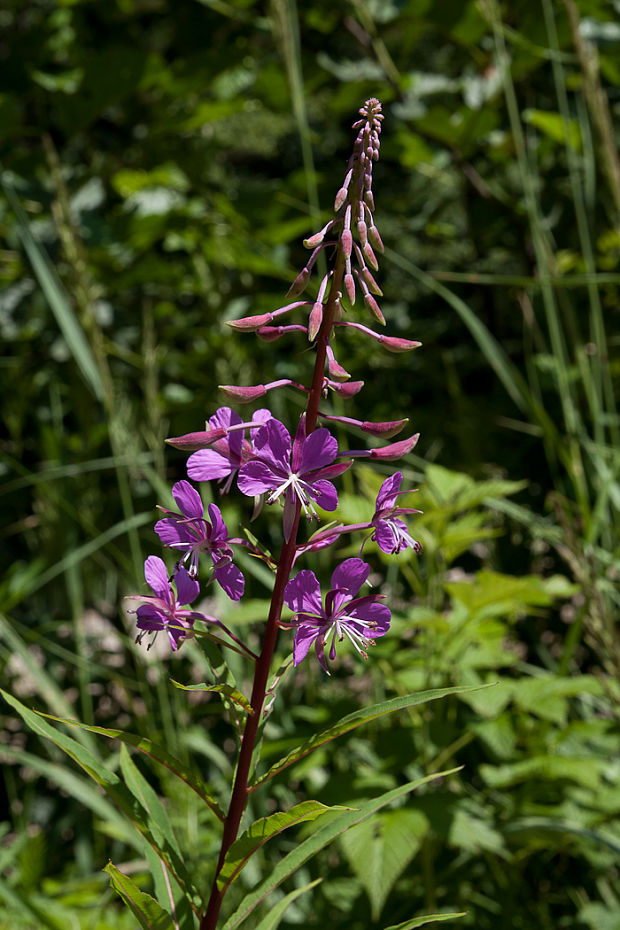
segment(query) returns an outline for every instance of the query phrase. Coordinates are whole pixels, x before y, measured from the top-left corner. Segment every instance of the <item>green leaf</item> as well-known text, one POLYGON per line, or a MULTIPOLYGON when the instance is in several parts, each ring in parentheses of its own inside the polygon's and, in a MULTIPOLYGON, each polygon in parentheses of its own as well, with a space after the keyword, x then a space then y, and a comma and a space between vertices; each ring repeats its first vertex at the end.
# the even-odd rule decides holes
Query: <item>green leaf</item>
POLYGON ((396 698, 353 712, 322 732, 314 735, 303 743, 292 750, 283 758, 270 767, 268 771, 253 782, 251 788, 255 788, 300 759, 339 736, 356 728, 366 723, 396 711, 423 704, 450 695, 464 693, 484 687, 489 687, 477 685, 469 687, 455 687, 425 691, 396 698))
POLYGON ((276 930, 289 905, 297 898, 309 890, 321 883, 322 879, 320 878, 308 884, 291 892, 279 901, 275 906, 271 908, 267 916, 256 926, 255 930, 276 930))
POLYGON ((580 151, 582 146, 581 132, 578 123, 574 120, 565 120, 560 113, 544 111, 536 109, 526 109, 523 113, 523 118, 525 122, 537 128, 554 141, 570 145, 576 151, 580 151))
POLYGON ((342 814, 319 829, 281 860, 266 878, 245 897, 235 912, 220 930, 235 930, 264 899, 288 877, 299 869, 306 862, 322 849, 353 826, 364 821, 388 804, 401 798, 422 785, 439 778, 445 777, 461 770, 456 768, 445 772, 435 773, 390 790, 382 795, 362 804, 358 810, 353 810, 342 814))
POLYGON ((429 825, 428 818, 419 810, 399 808, 395 811, 388 811, 350 829, 341 839, 341 844, 352 869, 358 876, 371 904, 371 916, 373 921, 377 921, 387 898, 398 877, 417 853, 429 825))
POLYGON ((211 685, 204 683, 193 685, 184 685, 170 678, 171 683, 179 689, 192 692, 200 691, 218 693, 223 695, 229 700, 236 704, 248 713, 253 714, 254 711, 250 702, 239 690, 228 684, 216 685, 211 685))
POLYGON ((43 249, 33 236, 27 216, 16 193, 5 179, 1 182, 7 198, 18 220, 18 229, 21 240, 36 277, 70 350, 92 393, 99 402, 104 399, 104 387, 100 372, 83 329, 74 311, 68 295, 43 249))
POLYGON ((116 868, 110 861, 104 869, 110 876, 112 886, 135 916, 143 930, 175 930, 175 926, 171 915, 161 907, 157 901, 149 895, 141 891, 135 883, 116 868))
POLYGON ((306 821, 313 821, 327 813, 335 811, 351 810, 340 806, 328 807, 315 800, 309 800, 295 805, 286 812, 279 812, 255 821, 232 845, 227 853, 221 870, 217 878, 218 887, 222 890, 230 885, 238 876, 247 863, 251 856, 271 838, 289 827, 293 826, 306 821))
POLYGON ((438 922, 457 919, 464 917, 467 912, 452 913, 429 915, 422 916, 385 928, 385 930, 413 930, 418 927, 428 924, 438 922))
POLYGON ((215 799, 208 794, 206 785, 199 774, 191 769, 183 762, 149 739, 117 729, 104 728, 85 724, 78 721, 40 713, 39 716, 43 716, 71 726, 119 740, 123 743, 134 747, 163 765, 184 782, 200 797, 220 820, 224 820, 224 815, 215 799))
POLYGON ((180 857, 181 852, 169 822, 166 812, 160 799, 134 763, 125 744, 122 744, 120 758, 121 769, 126 785, 148 816, 148 823, 150 831, 159 848, 163 848, 166 845, 180 857))

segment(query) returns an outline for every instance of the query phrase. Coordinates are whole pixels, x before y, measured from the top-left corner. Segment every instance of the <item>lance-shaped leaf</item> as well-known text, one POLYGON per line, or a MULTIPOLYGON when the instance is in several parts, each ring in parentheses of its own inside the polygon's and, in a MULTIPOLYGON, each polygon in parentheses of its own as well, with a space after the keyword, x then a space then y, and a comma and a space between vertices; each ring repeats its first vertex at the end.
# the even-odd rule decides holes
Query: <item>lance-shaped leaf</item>
POLYGON ((184 685, 170 678, 172 684, 180 690, 191 691, 195 692, 198 691, 209 692, 222 694, 227 699, 236 704, 249 714, 253 714, 254 710, 250 702, 239 690, 228 684, 214 685, 203 683, 192 685, 184 685))
POLYGON ((225 817, 216 800, 209 795, 207 788, 200 775, 166 750, 161 746, 147 738, 118 729, 88 725, 76 720, 66 719, 52 715, 37 712, 39 717, 46 717, 62 723, 111 738, 116 739, 139 750, 161 764, 183 781, 201 798, 219 819, 223 821, 225 817))
POLYGON ((321 883, 322 879, 320 878, 300 888, 295 889, 284 897, 271 909, 266 917, 256 926, 255 930, 276 930, 290 904, 299 897, 316 886, 321 883))
POLYGON ((301 868, 303 864, 352 826, 363 821, 388 804, 401 798, 425 783, 458 772, 460 767, 451 770, 430 775, 413 781, 393 789, 376 798, 362 804, 358 810, 350 810, 338 816, 320 828, 280 861, 266 878, 245 897, 234 913, 220 930, 235 930, 269 894, 287 878, 301 868))
MULTIPOLYGON (((15 709, 30 728, 36 733, 51 741, 76 762, 108 795, 120 809, 129 822, 133 823, 145 839, 158 854, 180 886, 189 895, 197 896, 192 877, 186 868, 182 858, 175 848, 166 842, 160 845, 152 833, 149 813, 116 774, 109 769, 83 746, 63 732, 54 728, 43 719, 45 715, 30 710, 10 694, 0 691, 5 700, 15 709)), ((75 725, 75 721, 60 721, 69 723, 75 725)))
POLYGON ((279 812, 255 821, 232 845, 228 851, 217 879, 218 888, 222 890, 229 886, 238 876, 252 855, 271 838, 290 827, 306 821, 313 821, 327 813, 343 811, 352 809, 339 806, 328 807, 315 800, 309 800, 295 805, 286 812, 279 812))
POLYGON ((252 790, 295 762, 337 737, 366 723, 396 711, 423 704, 450 695, 464 693, 487 686, 458 687, 438 689, 415 693, 392 699, 354 712, 343 718, 337 723, 318 734, 315 734, 299 746, 290 751, 286 756, 271 766, 267 772, 256 779, 251 786, 252 790))
POLYGON ((149 895, 141 891, 135 883, 116 868, 110 861, 104 870, 109 874, 112 886, 130 910, 143 930, 175 930, 175 924, 170 914, 162 908, 158 902, 149 895))
POLYGON ((411 930, 428 924, 450 920, 455 920, 466 916, 466 912, 461 912, 457 913, 446 913, 431 915, 426 915, 410 919, 396 925, 392 925, 384 930, 411 930))

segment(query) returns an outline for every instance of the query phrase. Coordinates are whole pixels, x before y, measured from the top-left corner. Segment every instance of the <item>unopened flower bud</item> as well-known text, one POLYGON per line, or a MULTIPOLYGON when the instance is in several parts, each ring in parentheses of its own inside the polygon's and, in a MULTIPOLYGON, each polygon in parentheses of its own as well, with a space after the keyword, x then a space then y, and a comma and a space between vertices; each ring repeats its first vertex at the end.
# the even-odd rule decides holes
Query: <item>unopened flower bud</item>
POLYGON ((297 297, 302 293, 306 286, 310 276, 310 271, 308 267, 304 267, 298 275, 289 289, 286 296, 289 297, 297 297))
POLYGON ((378 339, 379 343, 387 350, 393 353, 402 353, 410 351, 421 346, 420 342, 410 340, 398 337, 394 337, 386 336, 381 334, 378 339))
POLYGON ((324 387, 328 388, 346 399, 351 397, 358 393, 364 386, 364 381, 349 381, 341 383, 336 382, 326 378, 324 382, 324 387))
POLYGON ((327 346, 328 372, 331 378, 339 382, 348 381, 351 376, 336 360, 333 351, 330 346, 327 346))
POLYGON ((335 220, 330 220, 321 230, 310 237, 302 241, 305 248, 313 249, 322 244, 323 241, 327 232, 335 222, 335 220))
POLYGON ((366 204, 367 204, 371 211, 374 211, 375 207, 373 194, 371 189, 367 189, 364 194, 364 200, 366 204))
POLYGON ((378 263, 372 248, 367 241, 362 247, 362 251, 365 258, 372 268, 376 271, 378 270, 378 263))
POLYGON ((384 246, 380 235, 377 228, 373 223, 368 229, 368 237, 373 246, 381 253, 385 252, 384 251, 384 246))
POLYGON ((267 393, 267 389, 265 385, 247 386, 247 387, 231 385, 219 385, 219 389, 225 393, 227 397, 239 403, 249 403, 263 396, 267 393))
POLYGON ((195 451, 207 448, 217 441, 223 438, 228 434, 226 428, 218 428, 209 430, 192 432, 178 437, 164 439, 166 443, 182 451, 195 451))
POLYGON ((350 229, 345 229, 342 233, 340 238, 342 250, 345 258, 350 258, 352 250, 353 244, 353 238, 350 229))
POLYGON ((247 332, 255 332, 260 328, 271 322, 273 318, 271 313, 257 315, 246 317, 231 321, 227 321, 227 325, 238 331, 247 332))
POLYGON ((370 450, 370 458, 374 459, 378 459, 382 461, 395 461, 412 451, 418 441, 420 433, 417 433, 408 439, 399 441, 380 448, 370 450))
POLYGON ((361 426, 362 430, 376 437, 387 439, 391 438, 399 433, 408 422, 408 417, 400 420, 394 421, 376 422, 364 421, 361 426))
POLYGON ((334 212, 338 212, 345 202, 348 194, 348 191, 346 187, 341 187, 336 195, 334 203, 334 212))
POLYGON ((359 240, 363 247, 367 243, 367 228, 366 224, 363 220, 357 221, 357 228, 359 240))
POLYGON ((323 318, 323 304, 321 301, 317 301, 314 305, 309 316, 308 335, 308 341, 314 341, 320 329, 323 318))
POLYGON ((385 319, 375 299, 371 294, 368 293, 364 295, 364 303, 366 307, 372 315, 381 325, 385 325, 385 319))
POLYGON ((363 266, 360 273, 370 292, 377 296, 383 296, 383 292, 376 282, 374 278, 369 270, 366 266, 363 266))
POLYGON ((355 284, 353 276, 351 273, 347 273, 344 278, 344 285, 346 293, 351 305, 354 305, 356 296, 355 291, 355 284))

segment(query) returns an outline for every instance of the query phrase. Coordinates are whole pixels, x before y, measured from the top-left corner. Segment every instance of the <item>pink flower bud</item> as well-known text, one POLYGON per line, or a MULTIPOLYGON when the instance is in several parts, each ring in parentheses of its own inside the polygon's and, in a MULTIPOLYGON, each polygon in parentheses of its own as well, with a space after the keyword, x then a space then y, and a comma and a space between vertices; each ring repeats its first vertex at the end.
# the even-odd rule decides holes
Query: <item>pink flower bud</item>
POLYGON ((354 306, 356 297, 355 290, 355 284, 353 276, 351 273, 347 273, 344 278, 344 286, 349 300, 352 306, 353 304, 354 306))
POLYGON ((305 248, 313 249, 322 244, 323 241, 327 232, 334 224, 335 220, 330 220, 321 230, 310 237, 302 241, 305 248))
POLYGON ((343 254, 346 258, 350 258, 352 250, 353 244, 353 238, 350 229, 345 229, 342 233, 340 238, 343 254))
POLYGON ((369 270, 365 265, 361 269, 361 274, 370 292, 378 296, 383 296, 383 293, 369 270))
POLYGON ((370 224, 372 225, 368 228, 368 237, 372 244, 380 253, 384 253, 384 246, 381 237, 377 228, 374 224, 370 224))
POLYGON ((381 345, 387 350, 393 353, 405 353, 421 346, 420 342, 410 340, 398 337, 391 337, 380 334, 378 340, 381 345))
POLYGON ((380 448, 370 450, 370 458, 374 459, 378 459, 382 461, 395 461, 412 451, 418 441, 420 433, 417 433, 408 439, 399 441, 380 448))
POLYGON ((164 439, 166 443, 182 451, 195 451, 206 448, 227 435, 227 430, 224 428, 215 428, 217 429, 193 432, 177 437, 164 439))
POLYGON ((363 220, 357 221, 357 228, 359 240, 363 247, 367 243, 367 228, 366 224, 363 220))
POLYGON ((362 247, 362 251, 364 256, 372 268, 376 271, 378 270, 378 263, 372 248, 367 241, 362 247))
POLYGON ((312 342, 315 340, 321 326, 323 317, 323 304, 321 301, 317 301, 313 307, 309 317, 308 334, 308 340, 312 342))
POLYGON ((366 307, 372 315, 381 325, 385 325, 385 319, 378 305, 373 296, 368 293, 364 295, 364 303, 366 307))
POLYGON ((364 200, 366 204, 367 204, 371 211, 374 211, 375 207, 373 194, 371 190, 367 189, 364 194, 364 200))
POLYGON ((339 189, 336 195, 334 203, 334 212, 338 212, 345 202, 348 194, 348 190, 345 186, 339 189))
POLYGON ((394 421, 376 422, 364 421, 361 426, 362 430, 376 437, 387 439, 391 438, 399 433, 408 422, 408 417, 400 420, 394 421))
POLYGON ((308 267, 304 267, 298 275, 289 289, 286 296, 289 297, 297 297, 302 293, 306 286, 310 276, 310 271, 308 267))
POLYGON ((272 321, 273 317, 271 313, 267 313, 259 315, 250 316, 231 321, 227 321, 227 325, 238 331, 247 332, 255 332, 261 327, 266 325, 272 321))
POLYGON ((225 393, 228 398, 239 403, 249 403, 263 396, 267 393, 267 389, 264 385, 248 386, 247 387, 231 385, 219 385, 219 389, 225 393))
POLYGON ((257 335, 263 342, 272 342, 277 340, 281 336, 283 327, 266 326, 261 328, 257 331, 257 335))
POLYGON ((348 381, 351 376, 336 360, 333 351, 329 345, 326 349, 328 360, 328 372, 331 378, 339 382, 348 381))
POLYGON ((349 381, 342 383, 335 382, 329 379, 324 379, 324 387, 333 390, 333 391, 346 399, 352 397, 360 391, 364 385, 364 381, 349 381))

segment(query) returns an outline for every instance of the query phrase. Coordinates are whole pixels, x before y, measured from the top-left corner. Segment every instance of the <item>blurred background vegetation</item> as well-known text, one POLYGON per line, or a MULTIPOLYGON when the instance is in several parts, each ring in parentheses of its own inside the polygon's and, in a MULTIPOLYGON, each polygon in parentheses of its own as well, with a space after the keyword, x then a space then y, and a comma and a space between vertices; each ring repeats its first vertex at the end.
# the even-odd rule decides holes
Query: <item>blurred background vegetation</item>
MULTIPOLYGON (((332 411, 371 420, 407 416, 421 443, 401 465, 423 515, 413 523, 425 553, 390 560, 366 550, 394 607, 394 628, 364 665, 345 657, 328 682, 310 663, 286 680, 268 732, 278 751, 361 704, 427 687, 498 682, 488 690, 443 701, 359 731, 277 777, 272 792, 281 809, 305 797, 349 805, 415 776, 460 763, 465 771, 357 828, 302 871, 299 884, 321 876, 322 883, 288 909, 283 926, 384 927, 420 912, 464 910, 468 928, 620 929, 619 576, 620 426, 614 401, 619 378, 620 164, 615 126, 620 115, 619 0, 271 0, 5 0, 0 11, 1 230, 0 275, 3 561, 0 655, 3 685, 31 708, 152 736, 197 765, 224 798, 236 732, 215 698, 191 700, 168 683, 209 679, 220 658, 187 644, 178 656, 136 648, 121 598, 142 589, 142 559, 161 550, 152 529, 156 503, 169 504, 169 484, 184 476, 184 457, 163 447, 163 437, 198 429, 223 401, 217 383, 258 383, 309 371, 312 355, 293 337, 268 345, 229 332, 225 321, 276 308, 303 261, 302 239, 328 220, 352 142, 351 122, 366 96, 379 96, 385 108, 382 156, 375 173, 376 220, 387 248, 380 276, 388 332, 424 343, 412 356, 392 356, 359 339, 340 339, 339 360, 366 388, 345 408, 334 401, 332 411)), ((101 870, 109 858, 154 894, 143 842, 79 769, 1 704, 0 928, 131 928, 134 920, 119 909, 101 870)), ((207 888, 219 834, 194 797, 139 758, 134 760, 163 798, 199 885, 207 888)), ((248 592, 240 608, 217 599, 211 610, 251 639, 264 613, 270 573, 245 558, 248 592)), ((382 475, 363 469, 345 476, 339 518, 367 520, 382 475)), ((118 745, 83 732, 79 738, 112 769, 121 766, 118 745)), ((243 873, 247 887, 295 840, 287 835, 243 873)), ((300 401, 286 392, 272 396, 275 415, 292 421, 300 401)), ((229 526, 250 516, 235 496, 224 507, 229 526)), ((333 554, 319 553, 312 567, 329 578, 333 554)), ((255 817, 268 804, 257 791, 255 817)), ((343 447, 361 440, 340 433, 343 447)))

